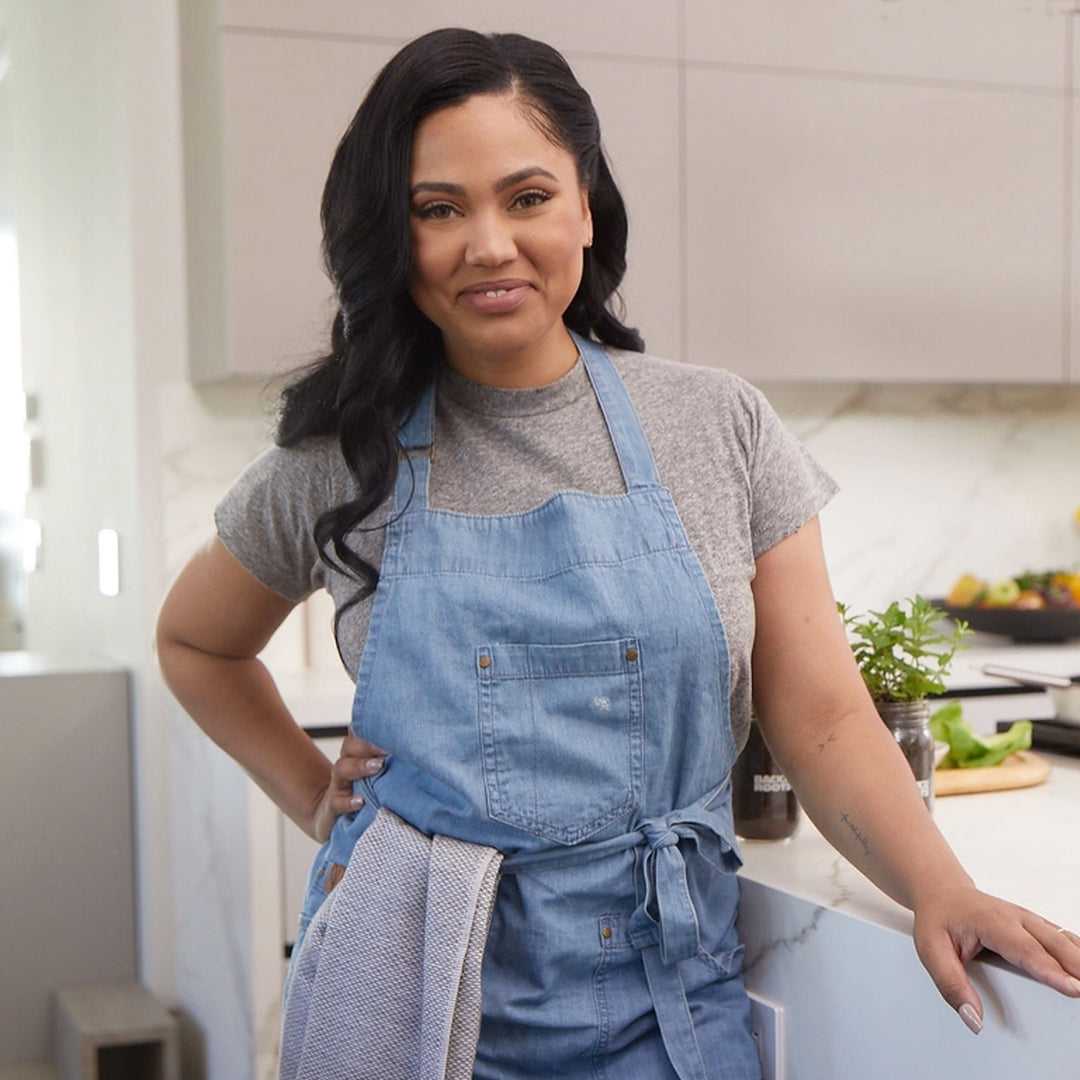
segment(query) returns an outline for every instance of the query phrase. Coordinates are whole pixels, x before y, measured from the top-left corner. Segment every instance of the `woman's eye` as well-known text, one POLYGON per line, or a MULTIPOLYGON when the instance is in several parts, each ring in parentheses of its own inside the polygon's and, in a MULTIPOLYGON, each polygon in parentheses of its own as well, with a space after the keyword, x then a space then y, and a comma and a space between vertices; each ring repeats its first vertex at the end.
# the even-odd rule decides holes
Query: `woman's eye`
POLYGON ((427 220, 434 220, 436 221, 447 220, 453 216, 455 212, 453 205, 445 203, 430 203, 419 208, 416 212, 418 217, 427 220))
POLYGON ((518 194, 514 199, 512 203, 513 208, 518 209, 531 209, 542 204, 550 199, 551 195, 547 192, 539 190, 529 190, 518 194))

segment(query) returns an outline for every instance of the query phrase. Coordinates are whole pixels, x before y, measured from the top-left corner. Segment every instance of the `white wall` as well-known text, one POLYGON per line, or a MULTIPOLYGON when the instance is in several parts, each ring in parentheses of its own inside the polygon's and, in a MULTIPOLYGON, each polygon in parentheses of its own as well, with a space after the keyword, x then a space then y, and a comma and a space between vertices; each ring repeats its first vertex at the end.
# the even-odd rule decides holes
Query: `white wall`
MULTIPOLYGON (((186 371, 178 67, 174 5, 166 0, 6 0, 0 8, 0 29, 11 63, 8 78, 13 117, 10 151, 20 255, 25 387, 38 400, 43 467, 41 484, 29 496, 28 513, 43 523, 42 568, 31 577, 26 647, 65 660, 86 656, 109 657, 133 671, 140 968, 144 981, 169 1002, 174 999, 169 767, 169 728, 172 714, 149 651, 153 615, 165 585, 160 514, 162 496, 158 385, 186 371), (97 531, 113 527, 120 534, 120 596, 104 598, 97 589, 97 531)), ((72 747, 69 767, 78 768, 78 747, 72 747)))
POLYGON ((142 645, 132 636, 140 617, 138 591, 127 587, 116 600, 102 597, 97 587, 97 531, 115 527, 122 536, 122 580, 130 586, 138 577, 136 481, 135 475, 137 424, 132 285, 130 199, 120 3, 103 0, 74 6, 55 0, 15 6, 17 19, 10 40, 16 216, 23 304, 24 388, 36 399, 43 465, 40 484, 28 497, 27 514, 45 523, 40 572, 31 577, 27 647, 64 654, 101 641, 128 657, 142 645))

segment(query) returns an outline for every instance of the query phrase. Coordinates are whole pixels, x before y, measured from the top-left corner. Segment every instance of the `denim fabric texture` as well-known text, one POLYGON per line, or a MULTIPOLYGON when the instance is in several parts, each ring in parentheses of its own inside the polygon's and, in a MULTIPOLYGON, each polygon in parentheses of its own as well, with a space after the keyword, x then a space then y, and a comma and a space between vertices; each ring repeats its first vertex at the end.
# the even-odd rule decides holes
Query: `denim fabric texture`
POLYGON ((626 492, 612 497, 566 490, 524 513, 480 517, 428 506, 434 400, 430 390, 402 429, 403 457, 353 708, 352 730, 389 752, 382 773, 356 785, 367 801, 363 811, 340 819, 312 869, 301 925, 306 926, 323 900, 330 864, 346 865, 356 840, 383 805, 421 831, 495 847, 506 857, 483 965, 483 1017, 474 1076, 492 1080, 558 1077, 568 1080, 759 1080, 736 932, 738 858, 732 823, 729 777, 735 754, 729 715, 729 664, 723 622, 669 494, 659 483, 649 446, 619 376, 602 347, 576 338, 622 469, 626 492))

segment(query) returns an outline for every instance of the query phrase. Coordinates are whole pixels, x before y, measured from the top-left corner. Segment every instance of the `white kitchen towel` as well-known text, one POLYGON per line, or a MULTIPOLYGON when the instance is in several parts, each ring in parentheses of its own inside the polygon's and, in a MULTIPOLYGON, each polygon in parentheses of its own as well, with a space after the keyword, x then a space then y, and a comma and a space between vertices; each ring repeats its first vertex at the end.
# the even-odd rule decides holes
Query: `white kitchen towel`
POLYGON ((497 850, 440 836, 425 836, 382 807, 357 842, 343 877, 312 921, 299 951, 284 1012, 280 1080, 471 1080, 481 1020, 481 965, 503 857, 497 850))

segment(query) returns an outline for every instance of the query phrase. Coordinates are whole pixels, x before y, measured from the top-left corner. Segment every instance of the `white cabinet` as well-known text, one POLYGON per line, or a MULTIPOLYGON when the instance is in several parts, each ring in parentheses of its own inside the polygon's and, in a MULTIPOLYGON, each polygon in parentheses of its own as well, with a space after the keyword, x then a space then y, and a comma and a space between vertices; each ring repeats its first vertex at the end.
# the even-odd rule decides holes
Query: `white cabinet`
POLYGON ((704 363, 719 354, 744 375, 763 380, 839 379, 862 381, 1054 382, 1064 378, 1062 215, 1064 97, 982 92, 963 87, 820 78, 806 74, 705 68, 687 73, 687 217, 698 225, 688 233, 688 358, 704 363))
POLYGON ((441 24, 517 30, 548 40, 563 50, 596 100, 616 174, 628 199, 631 222, 630 268, 624 290, 629 318, 656 353, 735 370, 755 380, 1080 382, 1072 261, 1073 144, 1066 45, 1076 20, 1038 5, 985 4, 984 0, 868 6, 852 0, 754 5, 737 0, 558 2, 504 12, 473 0, 387 6, 339 0, 220 0, 182 6, 192 371, 194 378, 265 377, 316 356, 324 346, 333 305, 319 254, 318 200, 333 149, 374 74, 403 41, 441 24))
POLYGON ((387 43, 223 31, 210 20, 211 5, 181 5, 188 9, 183 40, 192 376, 199 381, 233 377, 263 377, 287 371, 317 356, 328 339, 332 290, 321 265, 319 211, 322 188, 334 149, 373 76, 395 50, 387 43))
POLYGON ((0 954, 3 958, 0 990, 0 1067, 51 1059, 53 992, 61 987, 89 983, 129 981, 137 977, 133 796, 131 771, 130 678, 128 672, 105 667, 59 664, 30 654, 0 653, 0 812, 6 827, 0 831, 0 954))
POLYGON ((722 362, 754 380, 810 380, 1050 383, 1080 379, 1066 339, 1070 278, 1067 244, 1072 144, 1066 129, 1072 91, 1065 60, 1070 21, 1041 9, 964 0, 948 4, 867 5, 845 0, 810 5, 790 0, 764 5, 688 0, 686 100, 687 308, 688 359, 705 363, 722 362))

